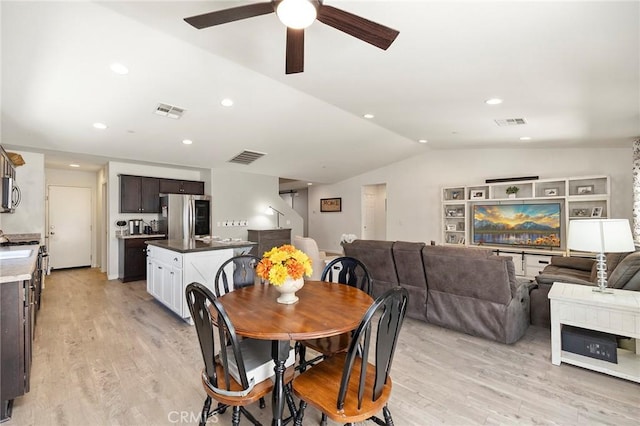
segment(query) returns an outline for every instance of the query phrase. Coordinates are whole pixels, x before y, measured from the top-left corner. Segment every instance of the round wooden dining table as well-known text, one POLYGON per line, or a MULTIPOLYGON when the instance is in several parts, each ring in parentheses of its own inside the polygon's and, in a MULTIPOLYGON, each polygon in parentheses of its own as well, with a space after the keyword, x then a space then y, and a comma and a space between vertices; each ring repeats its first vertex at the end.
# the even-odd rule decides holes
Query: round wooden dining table
POLYGON ((289 354, 291 340, 303 340, 322 337, 328 337, 351 331, 358 327, 363 316, 374 300, 366 293, 356 288, 347 285, 317 281, 306 281, 304 286, 295 293, 300 298, 296 303, 289 305, 280 304, 275 300, 280 294, 272 285, 260 284, 235 290, 226 294, 219 298, 235 328, 236 334, 252 338, 272 341, 272 355, 274 362, 275 379, 272 397, 273 418, 272 425, 282 425, 282 416, 284 409, 284 364, 289 354))

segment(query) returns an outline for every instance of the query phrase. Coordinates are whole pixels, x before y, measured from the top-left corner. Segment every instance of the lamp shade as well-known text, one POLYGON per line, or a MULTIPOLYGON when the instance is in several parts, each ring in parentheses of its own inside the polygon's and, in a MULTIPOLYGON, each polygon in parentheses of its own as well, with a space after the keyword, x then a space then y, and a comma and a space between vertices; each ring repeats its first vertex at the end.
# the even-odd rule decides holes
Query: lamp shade
POLYGON ((568 249, 598 253, 617 252, 631 252, 635 250, 633 239, 629 222, 627 219, 586 219, 582 220, 571 220, 569 224, 568 249))

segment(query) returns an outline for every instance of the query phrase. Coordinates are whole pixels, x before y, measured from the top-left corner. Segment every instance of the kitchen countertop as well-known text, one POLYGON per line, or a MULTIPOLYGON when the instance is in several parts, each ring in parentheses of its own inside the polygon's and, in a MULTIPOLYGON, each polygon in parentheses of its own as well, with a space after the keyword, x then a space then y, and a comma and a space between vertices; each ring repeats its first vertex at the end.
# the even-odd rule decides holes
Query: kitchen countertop
POLYGON ((33 271, 35 270, 38 254, 39 244, 32 245, 26 245, 16 246, 0 247, 0 252, 32 250, 30 256, 22 258, 8 259, 0 259, 0 284, 3 283, 27 280, 31 279, 33 271))
POLYGON ((257 243, 248 241, 235 241, 213 240, 205 242, 198 240, 149 240, 146 244, 182 253, 187 253, 207 251, 243 247, 249 247, 257 245, 257 243))

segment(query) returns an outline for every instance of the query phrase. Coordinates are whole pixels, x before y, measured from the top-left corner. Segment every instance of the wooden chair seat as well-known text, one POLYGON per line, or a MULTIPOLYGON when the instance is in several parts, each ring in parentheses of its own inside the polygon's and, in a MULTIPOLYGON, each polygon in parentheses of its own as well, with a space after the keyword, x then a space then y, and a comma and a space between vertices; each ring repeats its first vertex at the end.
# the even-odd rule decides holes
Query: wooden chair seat
MULTIPOLYGON (((391 394, 392 382, 390 376, 383 387, 381 396, 374 402, 369 398, 363 398, 362 407, 358 410, 358 380, 360 373, 360 364, 361 360, 357 357, 353 367, 353 374, 349 383, 345 400, 344 410, 337 410, 337 397, 343 373, 346 354, 342 353, 324 360, 294 379, 293 384, 294 395, 304 400, 309 404, 327 415, 330 419, 341 424, 365 421, 381 411, 389 399, 391 394)), ((375 376, 375 366, 369 364, 365 380, 365 395, 372 395, 375 376)))
MULTIPOLYGON (((211 386, 204 368, 201 375, 202 377, 202 382, 205 392, 214 399, 220 403, 231 406, 244 406, 249 405, 270 393, 273 388, 273 380, 269 378, 255 385, 251 392, 244 396, 229 396, 217 393, 211 386)), ((293 365, 285 370, 284 377, 284 381, 285 385, 289 383, 293 380, 295 371, 293 365)), ((229 376, 230 384, 229 391, 243 391, 242 385, 235 380, 232 376, 229 376)), ((224 381, 224 369, 219 361, 219 357, 216 357, 216 368, 217 374, 220 380, 224 381)))

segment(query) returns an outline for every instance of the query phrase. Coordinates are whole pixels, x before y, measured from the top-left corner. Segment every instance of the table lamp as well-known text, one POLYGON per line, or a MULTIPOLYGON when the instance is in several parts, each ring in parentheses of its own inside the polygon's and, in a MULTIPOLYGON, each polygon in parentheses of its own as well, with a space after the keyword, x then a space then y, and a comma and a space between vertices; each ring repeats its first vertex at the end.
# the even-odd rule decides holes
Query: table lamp
POLYGON ((633 252, 635 248, 630 226, 628 219, 582 219, 578 220, 571 220, 569 224, 568 239, 568 248, 571 250, 576 250, 596 253, 598 286, 593 291, 605 293, 613 293, 613 291, 607 289, 606 253, 627 252, 633 252))

